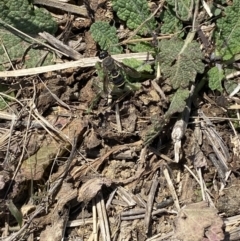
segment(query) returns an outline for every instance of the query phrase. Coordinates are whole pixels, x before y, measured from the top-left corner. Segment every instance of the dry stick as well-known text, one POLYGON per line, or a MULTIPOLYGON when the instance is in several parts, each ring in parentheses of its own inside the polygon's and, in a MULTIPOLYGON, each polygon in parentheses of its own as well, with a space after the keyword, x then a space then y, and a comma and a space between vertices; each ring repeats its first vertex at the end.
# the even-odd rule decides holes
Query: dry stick
POLYGON ((184 166, 187 170, 194 178, 200 186, 201 187, 202 185, 204 190, 206 197, 207 195, 207 199, 211 204, 211 206, 214 206, 213 202, 210 195, 205 183, 203 179, 202 180, 202 184, 201 182, 197 177, 191 170, 188 166, 184 164, 184 166))
POLYGON ((154 200, 155 194, 158 186, 158 182, 157 177, 158 177, 158 173, 155 173, 152 184, 149 195, 148 194, 148 198, 146 208, 146 213, 144 221, 145 227, 145 233, 148 234, 149 230, 149 225, 151 220, 151 216, 154 200))
MULTIPOLYGON (((174 234, 174 232, 172 231, 166 234, 165 235, 161 233, 154 236, 148 239, 145 240, 147 241, 154 241, 167 240, 171 240, 170 237, 172 237, 174 234)), ((175 240, 177 239, 172 239, 175 240)))
MULTIPOLYGON (((108 200, 106 204, 106 209, 107 211, 110 207, 112 200, 114 197, 117 190, 117 189, 118 188, 114 189, 112 193, 110 195, 108 200)), ((94 239, 94 233, 92 233, 88 240, 89 241, 95 240, 94 239)), ((100 226, 100 224, 98 221, 97 224, 97 234, 100 226)))
POLYGON ((117 102, 115 105, 115 114, 116 118, 117 128, 118 132, 122 132, 122 128, 120 116, 119 109, 119 105, 117 102))
POLYGON ((122 199, 123 200, 130 206, 132 206, 136 205, 136 203, 134 199, 132 197, 131 193, 124 188, 120 186, 119 186, 116 192, 117 192, 117 193, 122 199))
MULTIPOLYGON (((48 72, 60 70, 69 68, 78 67, 84 68, 87 67, 93 67, 99 61, 99 57, 92 57, 88 58, 83 58, 79 60, 75 61, 68 62, 66 63, 53 65, 37 67, 34 68, 24 69, 13 71, 4 71, 0 72, 0 77, 16 77, 34 75, 43 73, 48 72)), ((148 57, 148 60, 153 60, 153 56, 149 55, 146 51, 141 53, 121 54, 115 55, 111 55, 114 59, 120 62, 124 59, 128 59, 135 58, 139 60, 146 61, 148 57)))
POLYGON ((88 17, 88 13, 86 8, 83 6, 79 6, 71 4, 60 2, 62 1, 56 0, 33 0, 33 4, 36 4, 48 6, 63 10, 64 11, 68 12, 73 13, 84 16, 84 17, 88 17))
POLYGON ((43 33, 39 33, 40 36, 53 46, 63 52, 67 55, 72 59, 77 60, 84 57, 82 55, 77 51, 73 49, 67 45, 65 44, 61 41, 50 34, 46 32, 41 32, 43 33))
POLYGON ((8 59, 8 61, 9 61, 12 68, 12 69, 16 70, 15 69, 13 65, 9 55, 5 47, 4 43, 3 43, 1 38, 0 37, 2 47, 8 59))
MULTIPOLYGON (((146 217, 145 212, 146 214, 146 209, 141 210, 137 210, 135 215, 134 211, 132 216, 122 216, 122 213, 121 216, 121 221, 134 220, 138 219, 142 219, 146 217), (136 213, 140 212, 139 213, 139 214, 136 213)), ((177 214, 177 212, 175 211, 169 211, 168 209, 164 208, 160 209, 159 209, 155 211, 151 212, 151 214, 152 218, 154 216, 162 213, 177 214)), ((128 214, 123 214, 126 215, 128 214)))
POLYGON ((96 203, 97 209, 97 211, 99 219, 101 231, 102 236, 103 240, 107 241, 111 241, 110 233, 109 228, 107 217, 106 210, 102 194, 101 190, 96 197, 97 201, 97 205, 96 203))
POLYGON ((202 175, 201 168, 197 168, 197 172, 200 180, 200 185, 202 196, 203 201, 206 201, 206 198, 204 190, 203 180, 202 175))
POLYGON ((180 211, 180 207, 177 195, 173 184, 171 179, 170 178, 169 173, 167 168, 164 168, 163 171, 165 178, 168 184, 169 189, 173 199, 175 206, 177 209, 177 211, 180 211))
POLYGON ((97 241, 98 239, 97 232, 98 234, 98 227, 97 229, 98 225, 97 216, 96 205, 95 198, 92 199, 92 205, 93 203, 92 207, 93 219, 93 233, 92 231, 94 241, 97 241))

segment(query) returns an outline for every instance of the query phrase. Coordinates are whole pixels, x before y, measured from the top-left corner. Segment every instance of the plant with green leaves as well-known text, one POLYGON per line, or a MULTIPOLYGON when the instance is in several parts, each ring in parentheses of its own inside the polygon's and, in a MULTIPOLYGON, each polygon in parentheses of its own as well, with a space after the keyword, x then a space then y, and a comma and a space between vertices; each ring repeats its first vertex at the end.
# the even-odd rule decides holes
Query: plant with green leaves
MULTIPOLYGON (((40 57, 46 52, 38 49, 32 49, 30 48, 34 42, 34 41, 20 33, 12 29, 7 25, 11 25, 13 27, 34 38, 38 38, 38 33, 41 32, 46 31, 50 33, 55 33, 57 29, 57 25, 49 13, 44 10, 38 8, 34 8, 32 4, 30 4, 29 0, 0 0, 0 43, 1 41, 0 50, 0 70, 5 70, 5 64, 9 62, 8 56, 12 62, 23 57, 27 50, 27 58, 25 58, 25 62, 26 67, 34 67, 38 64, 40 57), (8 58, 6 52, 7 50, 8 58)), ((44 60, 44 64, 47 65, 51 64, 52 59, 51 55, 44 60)))
POLYGON ((232 63, 240 59, 240 44, 239 46, 240 38, 240 2, 237 0, 233 0, 231 5, 226 6, 221 17, 217 19, 216 26, 214 33, 214 39, 216 47, 215 51, 214 56, 223 59, 222 66, 216 66, 212 68, 208 71, 209 87, 213 90, 223 91, 222 84, 226 74, 232 73, 236 70, 232 67, 232 63))
MULTIPOLYGON (((156 136, 157 136, 164 126, 175 113, 182 113, 186 105, 186 101, 188 98, 190 93, 189 89, 192 83, 194 83, 198 73, 203 74, 206 67, 202 61, 203 57, 199 43, 193 40, 194 34, 190 33, 185 40, 181 39, 183 37, 182 30, 182 21, 188 21, 192 19, 191 13, 193 8, 191 0, 181 1, 177 1, 177 11, 175 7, 176 1, 171 1, 169 0, 164 11, 160 14, 159 20, 163 21, 162 29, 164 33, 178 33, 175 37, 169 40, 161 40, 157 48, 154 49, 160 66, 162 76, 164 83, 170 85, 172 88, 172 92, 171 103, 164 115, 158 121, 154 121, 145 135, 144 140, 145 144, 149 145, 156 136)), ((131 1, 122 0, 118 1, 113 0, 113 9, 121 20, 125 21, 128 28, 143 36, 150 33, 156 26, 156 20, 150 17, 151 14, 147 6, 147 2, 143 0, 131 1)), ((99 44, 101 48, 106 48, 106 43, 107 41, 109 46, 117 45, 118 41, 115 27, 107 27, 107 23, 96 23, 96 28, 93 23, 91 30, 93 37, 99 44), (100 28, 98 24, 102 24, 107 29, 100 28), (111 36, 113 40, 109 40, 108 36, 111 36), (101 29, 101 31, 96 32, 96 29, 101 29)), ((133 44, 136 51, 138 51, 137 46, 144 46, 142 45, 133 44)), ((111 51, 115 50, 110 46, 111 51)))

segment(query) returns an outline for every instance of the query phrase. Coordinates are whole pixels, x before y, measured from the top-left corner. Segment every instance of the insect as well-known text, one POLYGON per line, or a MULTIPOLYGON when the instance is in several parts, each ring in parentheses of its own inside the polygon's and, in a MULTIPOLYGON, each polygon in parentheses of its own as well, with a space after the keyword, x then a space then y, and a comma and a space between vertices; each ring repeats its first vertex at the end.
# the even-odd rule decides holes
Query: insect
POLYGON ((105 93, 111 93, 112 91, 110 87, 110 83, 111 83, 116 87, 123 90, 125 86, 126 82, 125 78, 124 73, 129 76, 133 78, 139 78, 141 74, 134 69, 122 63, 117 61, 113 58, 111 56, 106 50, 104 50, 100 52, 99 56, 98 56, 101 61, 104 75, 103 84, 103 89, 105 93))

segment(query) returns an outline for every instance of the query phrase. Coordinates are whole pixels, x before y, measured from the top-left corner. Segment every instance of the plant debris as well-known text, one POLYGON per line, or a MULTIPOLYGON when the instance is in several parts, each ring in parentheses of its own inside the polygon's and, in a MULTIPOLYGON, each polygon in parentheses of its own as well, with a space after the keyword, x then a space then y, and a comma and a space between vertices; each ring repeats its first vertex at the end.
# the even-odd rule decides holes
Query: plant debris
POLYGON ((80 1, 34 0, 32 4, 26 0, 5 0, 0 3, 1 54, 0 73, 0 210, 1 240, 7 241, 22 240, 107 240, 157 240, 206 241, 239 240, 239 198, 240 163, 239 116, 239 23, 239 1, 147 0, 102 0, 80 1))

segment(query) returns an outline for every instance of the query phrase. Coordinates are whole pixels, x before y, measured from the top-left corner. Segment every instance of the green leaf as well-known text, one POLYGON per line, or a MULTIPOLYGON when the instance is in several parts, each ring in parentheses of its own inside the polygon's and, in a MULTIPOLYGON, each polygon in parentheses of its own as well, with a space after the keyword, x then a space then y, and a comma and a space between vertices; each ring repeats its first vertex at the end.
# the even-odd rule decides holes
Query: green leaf
POLYGON ((171 83, 173 88, 176 89, 180 87, 184 88, 188 87, 190 82, 194 82, 197 73, 203 73, 205 67, 202 61, 203 56, 202 55, 199 44, 195 41, 190 42, 186 47, 184 44, 184 42, 178 39, 172 39, 170 40, 162 40, 160 43, 160 49, 159 58, 162 72, 165 78, 170 78, 171 83))
POLYGON ((214 31, 214 36, 216 43, 217 52, 216 55, 221 55, 223 59, 224 60, 228 60, 234 57, 234 55, 240 52, 240 43, 239 45, 240 39, 240 1, 236 0, 233 0, 233 4, 230 6, 226 7, 224 15, 220 18, 218 18, 217 23, 217 28, 215 32, 214 31))
POLYGON ((115 54, 122 53, 122 47, 120 46, 112 46, 119 43, 119 40, 117 36, 117 32, 115 27, 109 25, 109 23, 100 21, 98 22, 96 22, 91 25, 90 31, 94 40, 97 42, 102 50, 108 50, 111 54, 115 54))
POLYGON ((161 117, 155 117, 151 118, 152 120, 151 119, 152 124, 147 128, 144 136, 143 137, 144 145, 148 146, 149 145, 151 144, 153 140, 157 137, 162 130, 164 126, 168 121, 165 117, 165 116, 161 117))
MULTIPOLYGON (((224 89, 226 92, 228 94, 232 93, 234 90, 238 85, 238 79, 236 78, 232 79, 223 79, 223 83, 224 89)), ((235 73, 236 71, 236 70, 230 67, 231 68, 225 67, 224 70, 225 76, 231 75, 235 73)), ((240 93, 237 93, 236 96, 240 96, 240 93)))
MULTIPOLYGON (((22 57, 33 41, 10 29, 5 23, 6 23, 29 35, 34 38, 38 38, 38 33, 44 31, 55 33, 57 29, 57 25, 54 21, 49 13, 45 10, 37 8, 34 9, 28 0, 2 0, 0 3, 0 43, 1 41, 0 50, 0 70, 5 70, 3 63, 7 63, 9 62, 4 49, 2 46, 4 46, 12 62, 13 61, 22 57)), ((34 67, 41 57, 42 52, 35 49, 26 53, 25 64, 28 67, 34 67)), ((48 63, 46 59, 44 64, 50 64, 50 58, 48 63)))
POLYGON ((11 199, 7 204, 9 210, 14 217, 18 223, 21 228, 22 225, 23 218, 22 214, 15 205, 12 201, 11 199))
POLYGON ((166 9, 161 13, 160 18, 163 23, 161 27, 161 33, 163 34, 167 34, 179 32, 182 28, 183 26, 181 21, 177 18, 175 13, 174 13, 172 8, 170 7, 167 8, 169 9, 166 9))
MULTIPOLYGON (((1 94, 0 97, 0 110, 2 110, 7 107, 7 105, 10 101, 11 103, 11 98, 9 97, 14 97, 15 95, 14 96, 14 91, 10 92, 12 93, 8 93, 9 98, 5 97, 4 98, 1 94)), ((9 90, 9 86, 4 85, 0 84, 0 92, 4 92, 9 90)))
POLYGON ((208 76, 209 82, 209 86, 211 90, 217 90, 221 91, 223 90, 222 85, 222 81, 225 76, 224 77, 224 73, 223 70, 216 67, 214 67, 210 69, 207 74, 208 76))
MULTIPOLYGON (((146 0, 114 0, 112 1, 113 5, 113 10, 117 12, 117 16, 122 20, 127 22, 126 23, 129 29, 136 29, 147 19, 148 19, 151 14, 146 0)), ((147 33, 151 33, 156 27, 156 23, 154 19, 152 17, 150 20, 145 23, 139 31, 138 33, 142 35, 146 35, 147 33)))
POLYGON ((135 44, 129 44, 127 45, 129 49, 133 52, 154 52, 154 48, 153 47, 150 43, 146 42, 139 42, 135 44))
POLYGON ((153 69, 152 71, 151 65, 143 63, 145 62, 143 61, 142 61, 132 58, 128 59, 124 59, 123 62, 126 65, 138 71, 139 72, 145 72, 152 73, 153 69))
POLYGON ((176 14, 181 20, 185 21, 189 21, 192 14, 192 2, 194 1, 190 0, 166 0, 166 2, 170 5, 174 7, 176 14))
POLYGON ((179 88, 174 95, 168 110, 167 109, 166 116, 170 116, 176 113, 179 113, 183 111, 186 105, 186 100, 189 96, 189 90, 179 88))

